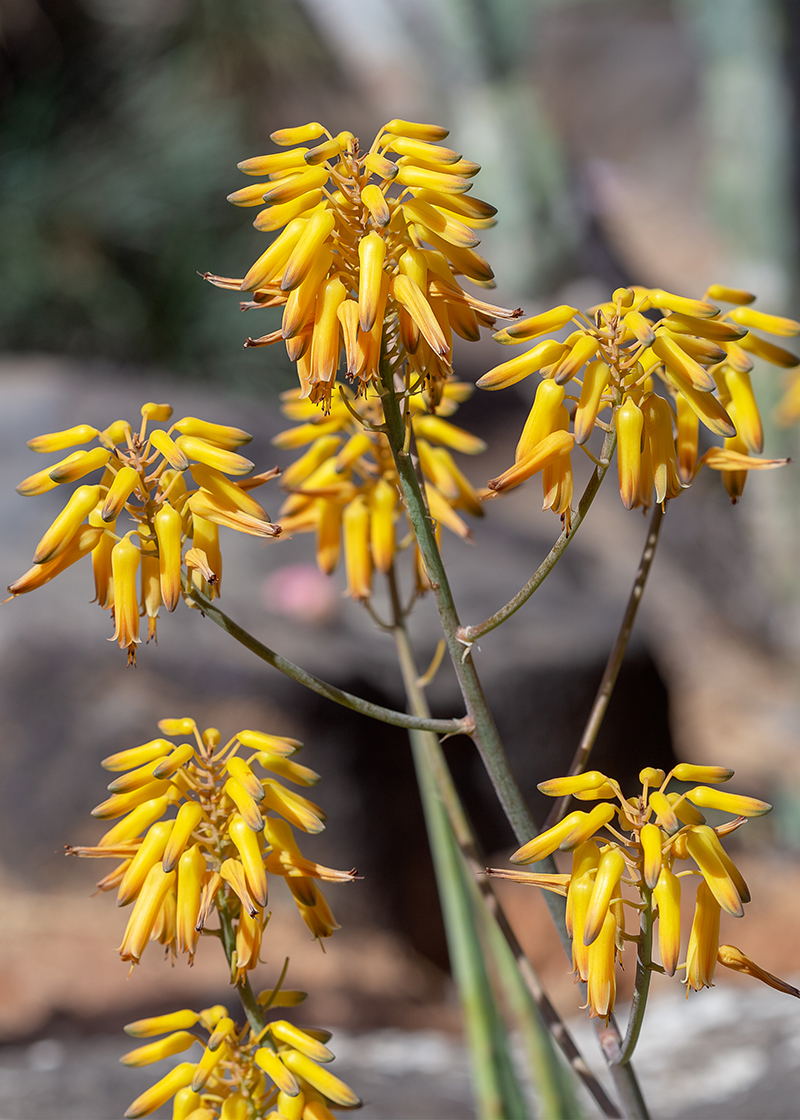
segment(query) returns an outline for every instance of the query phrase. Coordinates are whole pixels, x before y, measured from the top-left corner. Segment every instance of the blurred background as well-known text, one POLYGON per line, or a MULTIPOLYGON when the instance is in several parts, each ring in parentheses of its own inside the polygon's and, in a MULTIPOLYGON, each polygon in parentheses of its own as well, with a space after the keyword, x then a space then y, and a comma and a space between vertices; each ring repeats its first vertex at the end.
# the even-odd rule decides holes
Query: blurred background
MULTIPOLYGON (((496 302, 532 312, 563 301, 589 307, 619 284, 643 283, 698 297, 712 281, 757 291, 763 309, 796 317, 800 188, 800 9, 784 0, 0 0, 0 502, 4 585, 28 568, 32 548, 60 505, 52 495, 23 501, 13 486, 41 465, 24 441, 43 431, 134 416, 145 399, 251 431, 258 469, 292 461, 269 442, 284 427, 277 396, 295 377, 281 349, 243 350, 242 341, 275 325, 240 315, 236 296, 205 285, 197 273, 241 276, 267 242, 224 197, 244 183, 235 163, 270 150, 269 132, 313 120, 370 138, 392 116, 447 124, 452 145, 483 166, 474 191, 500 210, 481 247, 497 274, 496 302)), ((90 901, 97 867, 60 856, 64 843, 92 843, 100 831, 87 812, 105 796, 101 757, 152 738, 162 716, 190 714, 228 735, 248 725, 305 739, 303 761, 323 773, 318 799, 330 813, 328 832, 303 848, 336 867, 358 866, 364 881, 328 892, 343 927, 322 956, 286 900, 276 899, 261 987, 292 957, 290 982, 311 991, 304 1020, 336 1027, 338 1067, 366 1093, 366 1117, 469 1117, 472 1111, 444 938, 407 745, 402 734, 332 707, 256 662, 207 621, 179 608, 130 671, 107 637, 107 617, 89 604, 91 576, 85 563, 0 614, 0 1118, 118 1116, 150 1076, 116 1068, 121 1024, 141 1015, 225 999, 217 945, 204 946, 193 970, 164 964, 153 947, 130 980, 114 951, 126 920, 107 895, 90 901)), ((800 972, 795 931, 800 913, 800 485, 795 467, 750 478, 743 500, 732 509, 718 477, 706 471, 668 512, 654 574, 595 758, 621 776, 678 759, 735 766, 739 790, 774 801, 774 815, 738 833, 734 853, 757 888, 745 921, 722 934, 781 976, 800 972)), ((639 514, 624 512, 610 483, 562 563, 528 606, 483 642, 477 660, 515 768, 540 817, 535 783, 560 771, 576 745, 631 585, 647 527, 639 514)), ((674 988, 657 994, 642 1053, 643 1082, 659 1116, 794 1117, 800 1080, 800 1019, 790 1001, 726 981, 695 999, 705 1007, 702 1032, 674 988)), ((317 578, 307 537, 267 545, 228 533, 223 608, 277 650, 338 685, 396 707, 403 703, 390 642, 343 593, 344 577, 317 578)), ((472 545, 446 542, 462 621, 477 622, 510 598, 544 556, 560 529, 529 486, 490 506, 472 545)), ((465 404, 458 421, 490 441, 490 451, 467 467, 476 485, 505 467, 533 388, 524 384, 465 404)), ((503 897, 563 1013, 576 1014, 577 996, 538 900, 519 887, 503 897)), ((491 861, 504 860, 514 843, 468 743, 448 744, 455 773, 491 861)), ((770 420, 784 383, 772 366, 754 375, 767 427, 766 455, 798 457, 798 434, 770 420)), ((458 352, 457 373, 471 381, 500 360, 491 339, 458 352)), ((433 604, 423 602, 413 622, 421 665, 439 640, 433 604)), ((444 666, 430 691, 438 715, 460 709, 454 679, 444 666)))

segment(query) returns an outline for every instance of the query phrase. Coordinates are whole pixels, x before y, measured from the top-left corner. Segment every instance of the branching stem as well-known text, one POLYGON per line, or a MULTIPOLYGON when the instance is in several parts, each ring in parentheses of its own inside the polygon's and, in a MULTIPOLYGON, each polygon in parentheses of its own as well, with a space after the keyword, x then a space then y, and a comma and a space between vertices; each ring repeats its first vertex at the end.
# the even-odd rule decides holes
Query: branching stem
MULTIPOLYGON (((663 507, 657 503, 654 509, 639 566, 616 640, 608 659, 588 720, 568 773, 571 776, 583 772, 586 768, 609 704, 624 658, 633 628, 637 612, 654 559, 664 515, 663 507)), ((566 813, 570 802, 570 797, 564 797, 555 802, 543 828, 548 829, 560 821, 566 813)))
POLYGON ((581 497, 569 532, 564 529, 545 559, 527 582, 512 599, 487 619, 479 624, 460 627, 457 633, 458 640, 467 643, 473 642, 496 628, 523 606, 548 576, 571 542, 589 510, 611 463, 616 443, 616 431, 612 428, 605 437, 599 460, 581 497))
POLYGON ((201 611, 242 645, 277 670, 313 691, 343 706, 379 721, 407 729, 427 730, 440 734, 470 734, 471 724, 468 718, 446 720, 440 719, 422 719, 378 705, 333 686, 303 669, 265 645, 240 626, 193 587, 185 592, 201 611))
POLYGON ((653 969, 652 952, 653 918, 651 899, 651 893, 646 887, 642 886, 643 899, 646 904, 640 914, 640 933, 638 941, 636 977, 631 1009, 626 1034, 618 1055, 614 1060, 614 1064, 625 1067, 630 1061, 639 1037, 645 1013, 650 982, 653 969))
MULTIPOLYGON (((427 763, 434 778, 438 792, 447 813, 454 836, 488 908, 511 949, 523 980, 547 1028, 574 1072, 583 1082, 606 1117, 619 1118, 621 1114, 585 1063, 572 1037, 547 996, 533 967, 522 949, 489 879, 484 872, 485 861, 482 857, 477 840, 456 789, 440 743, 433 734, 422 735, 427 763)), ((390 574, 390 590, 395 616, 394 636, 410 709, 418 716, 429 716, 429 709, 417 675, 417 670, 406 629, 403 624, 394 574, 390 574)))

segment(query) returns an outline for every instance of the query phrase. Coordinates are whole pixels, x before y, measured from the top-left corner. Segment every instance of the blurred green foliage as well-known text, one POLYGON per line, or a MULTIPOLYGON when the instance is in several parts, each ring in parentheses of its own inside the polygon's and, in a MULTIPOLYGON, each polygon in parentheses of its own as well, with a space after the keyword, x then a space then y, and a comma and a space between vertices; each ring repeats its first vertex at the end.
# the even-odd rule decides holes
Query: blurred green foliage
POLYGON ((219 378, 246 386, 262 379, 267 363, 291 376, 285 354, 241 350, 244 337, 272 329, 272 321, 241 319, 235 295, 214 290, 197 276, 202 270, 240 276, 264 246, 242 212, 228 205, 224 196, 240 185, 236 162, 265 148, 267 132, 293 113, 291 90, 318 89, 335 65, 293 0, 128 0, 9 0, 0 22, 2 45, 0 160, 0 342, 6 349, 46 351, 104 358, 133 365, 157 364, 194 377, 219 378))

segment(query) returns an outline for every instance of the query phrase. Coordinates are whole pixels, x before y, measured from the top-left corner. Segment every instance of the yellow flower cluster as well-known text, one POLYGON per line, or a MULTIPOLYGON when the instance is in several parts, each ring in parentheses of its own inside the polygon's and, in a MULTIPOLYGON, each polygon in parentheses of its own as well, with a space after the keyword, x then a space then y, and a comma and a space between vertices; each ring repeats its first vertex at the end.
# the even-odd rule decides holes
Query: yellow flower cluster
POLYGON ((545 795, 600 802, 589 812, 575 811, 519 849, 510 859, 517 864, 534 863, 558 851, 572 852, 572 873, 555 875, 487 868, 492 875, 541 887, 567 896, 566 916, 575 973, 587 985, 589 1016, 607 1019, 613 1013, 616 992, 615 965, 626 943, 642 936, 626 933, 625 905, 641 913, 642 930, 657 917, 661 967, 644 958, 645 965, 671 975, 684 968, 687 991, 712 985, 716 963, 753 975, 781 991, 800 996, 795 989, 758 967, 733 946, 719 946, 720 911, 740 917, 751 896, 743 877, 722 846, 721 839, 751 818, 771 811, 768 803, 712 787, 731 778, 734 771, 721 767, 680 764, 667 774, 653 767, 641 770, 642 794, 627 799, 616 781, 597 771, 546 781, 538 787, 545 795), (685 962, 681 963, 681 880, 698 879, 693 920, 685 962), (711 828, 701 810, 706 808, 735 815, 733 820, 711 828), (670 781, 703 783, 679 793, 666 791, 670 781), (632 898, 624 897, 621 886, 631 887, 632 898))
POLYGON ((337 871, 302 857, 291 827, 313 834, 323 831, 325 815, 316 804, 284 786, 279 778, 307 788, 319 781, 319 775, 289 758, 302 745, 296 740, 244 729, 220 748, 220 732, 212 727, 200 733, 193 718, 163 719, 158 725, 163 735, 191 740, 177 745, 163 737, 106 758, 101 765, 119 775, 109 785, 111 796, 92 811, 101 820, 120 818, 93 847, 70 847, 67 854, 119 860, 114 870, 97 884, 102 891, 117 888, 118 905, 134 904, 119 952, 122 958, 137 964, 149 941, 158 940, 174 956, 183 951, 193 958, 200 935, 215 908, 236 922, 236 970, 239 978, 257 966, 263 930, 267 920, 268 874, 284 877, 307 926, 316 938, 328 937, 338 926, 316 881, 347 882, 355 879, 356 871, 337 871), (252 769, 255 763, 269 775, 260 779, 252 769), (174 808, 175 817, 164 816, 174 808))
POLYGON ((244 207, 265 206, 253 223, 259 231, 282 231, 241 280, 205 275, 215 285, 254 293, 243 309, 283 306, 281 328, 244 345, 263 346, 284 340, 289 358, 296 363, 303 396, 328 406, 343 350, 347 376, 364 386, 378 381, 380 358, 405 361, 438 398, 440 384, 452 373, 452 333, 472 342, 498 318, 513 318, 518 312, 497 308, 465 292, 455 277, 462 275, 479 286, 494 287, 492 269, 475 250, 480 241, 475 231, 494 225, 495 207, 468 195, 479 166, 439 143, 449 132, 438 126, 393 119, 379 131, 367 152, 349 131, 334 136, 318 122, 274 132, 270 139, 288 151, 246 159, 238 168, 263 180, 230 194, 229 201, 244 207))
POLYGON ((618 288, 610 301, 583 313, 566 304, 505 328, 494 337, 506 345, 528 342, 572 324, 576 328, 562 341, 547 339, 486 373, 477 383, 484 389, 502 389, 538 371, 542 379, 516 450, 515 464, 487 485, 498 494, 543 471, 544 508, 552 508, 569 525, 572 494, 571 452, 576 445, 583 447, 595 428, 616 430, 620 495, 626 508, 663 503, 690 485, 701 464, 722 472, 724 484, 734 503, 742 493, 748 470, 775 468, 787 461, 758 458, 763 448, 762 423, 749 377, 755 357, 785 368, 800 365, 797 356, 754 333, 757 329, 779 337, 800 334, 799 322, 758 311, 749 306, 756 298, 750 293, 714 284, 700 301, 645 287, 618 288), (724 446, 711 448, 698 461, 699 421, 724 440, 724 446), (605 409, 612 410, 608 422, 598 418, 605 409), (715 301, 734 305, 723 313, 715 301), (657 383, 666 395, 655 392, 657 383))
MULTIPOLYGON (((389 573, 399 546, 395 525, 403 508, 398 480, 388 440, 380 429, 384 421, 381 399, 371 388, 356 399, 343 388, 344 398, 334 399, 326 416, 296 389, 284 394, 283 412, 298 423, 272 441, 282 450, 308 446, 308 450, 282 473, 282 486, 291 492, 278 514, 279 525, 285 533, 316 531, 318 565, 326 573, 332 572, 338 563, 343 539, 349 594, 358 601, 370 598, 373 572, 389 573)), ((470 529, 457 511, 483 516, 479 496, 457 466, 450 451, 476 455, 486 448, 481 440, 446 419, 473 392, 473 386, 451 380, 444 384, 436 416, 429 412, 430 395, 420 393, 409 398, 409 415, 429 509, 439 532, 442 525, 463 539, 470 539, 470 529)), ((430 586, 418 550, 416 554, 417 581, 420 592, 430 586)))
POLYGON ((142 408, 141 425, 136 433, 127 421, 117 421, 102 431, 87 424, 33 438, 27 445, 36 452, 51 453, 97 442, 98 446, 77 450, 24 480, 16 489, 23 496, 39 495, 102 470, 100 482, 78 486, 36 547, 33 567, 8 587, 12 597, 41 587, 84 556, 91 553, 97 602, 111 613, 115 626, 114 640, 128 652, 129 663, 135 662, 140 613, 148 617, 148 641, 154 637, 161 605, 173 612, 182 596, 182 565, 190 571, 193 584, 211 598, 219 594, 222 569, 218 527, 223 526, 260 537, 274 537, 281 532, 249 492, 277 474, 275 470, 253 477, 254 464, 236 451, 253 437, 240 429, 185 416, 165 428, 147 428, 154 423, 168 424, 173 410, 168 404, 147 403, 142 408), (117 526, 121 515, 128 515, 132 528, 117 526))
MULTIPOLYGON (((270 1021, 258 1036, 247 1025, 238 1028, 223 1004, 196 1012, 188 1009, 137 1021, 125 1027, 126 1032, 136 1038, 164 1037, 136 1048, 122 1057, 123 1064, 137 1068, 186 1052, 197 1043, 204 1048, 200 1061, 182 1061, 135 1100, 124 1113, 128 1119, 146 1116, 173 1099, 173 1120, 251 1120, 268 1115, 276 1120, 334 1120, 329 1107, 356 1108, 362 1103, 349 1086, 324 1067, 335 1057, 326 1044, 331 1036, 330 1031, 298 1027, 283 1018, 270 1021), (208 1037, 196 1033, 199 1026, 208 1037)), ((303 992, 278 988, 259 993, 258 1002, 266 1008, 295 1006, 306 998, 303 992)))

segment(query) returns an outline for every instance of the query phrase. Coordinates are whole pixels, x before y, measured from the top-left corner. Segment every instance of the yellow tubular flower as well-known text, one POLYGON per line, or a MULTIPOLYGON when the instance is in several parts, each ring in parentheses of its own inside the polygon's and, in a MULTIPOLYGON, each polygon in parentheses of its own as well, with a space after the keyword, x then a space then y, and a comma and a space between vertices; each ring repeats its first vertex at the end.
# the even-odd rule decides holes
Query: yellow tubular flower
POLYGON ((125 1026, 124 1031, 133 1037, 150 1037, 175 1031, 190 1030, 201 1019, 199 1014, 189 1010, 182 1010, 164 1015, 138 1020, 125 1026))
POLYGON ((677 496, 682 487, 673 434, 673 419, 671 410, 665 399, 655 394, 649 394, 645 399, 642 406, 645 419, 656 501, 660 504, 667 498, 673 498, 677 496))
POLYGON ((349 595, 356 600, 368 599, 371 594, 372 560, 370 550, 370 509, 364 496, 359 496, 347 505, 343 515, 343 530, 349 595))
POLYGON ((310 1058, 295 1049, 290 1049, 281 1054, 283 1064, 293 1073, 307 1082, 335 1104, 341 1107, 354 1108, 360 1106, 361 1101, 346 1084, 329 1071, 322 1068, 310 1058))
POLYGON ((285 1120, 301 1120, 305 1113, 306 1107, 306 1099, 305 1095, 302 1091, 295 1097, 279 1092, 277 1100, 278 1112, 281 1117, 285 1120))
POLYGON ((377 232, 372 231, 359 241, 358 251, 360 264, 358 298, 359 325, 362 331, 370 332, 376 320, 381 300, 381 284, 386 251, 386 243, 377 232))
POLYGON ((530 376, 537 371, 553 365, 565 354, 565 348, 562 344, 552 341, 544 341, 529 351, 501 364, 484 374, 477 382, 479 388, 496 390, 508 387, 530 376))
POLYGON ((151 827, 128 868, 120 884, 117 899, 118 905, 122 906, 133 900, 139 893, 151 868, 161 860, 173 827, 173 821, 160 821, 151 827))
POLYGON ((662 868, 662 834, 658 826, 651 824, 645 824, 640 831, 640 840, 642 847, 644 881, 650 889, 656 888, 662 868))
POLYGON ((300 1091, 299 1084, 291 1072, 283 1063, 279 1054, 270 1049, 264 1047, 256 1052, 255 1059, 256 1064, 262 1068, 283 1093, 289 1096, 297 1096, 300 1091))
POLYGON ((598 340, 587 334, 581 334, 557 364, 553 374, 554 378, 560 385, 572 379, 581 369, 597 352, 599 344, 598 340))
POLYGON ((141 591, 141 605, 142 613, 148 617, 148 634, 147 641, 153 640, 157 641, 157 620, 162 602, 159 573, 159 562, 153 544, 142 530, 140 538, 141 544, 141 573, 140 577, 141 591))
POLYGON ((120 1058, 121 1063, 130 1067, 140 1067, 183 1052, 188 1049, 198 1040, 196 1036, 186 1031, 180 1031, 169 1035, 163 1039, 137 1048, 127 1053, 120 1058))
POLYGON ((248 764, 238 756, 233 756, 228 759, 225 765, 229 775, 242 784, 252 798, 258 802, 264 799, 264 791, 262 785, 248 764))
POLYGON ((513 488, 525 481, 562 456, 568 456, 574 444, 574 437, 565 431, 555 431, 546 437, 527 455, 512 467, 496 478, 488 482, 489 489, 497 493, 513 488))
POLYGON ((181 557, 183 533, 181 515, 166 501, 155 515, 155 530, 158 543, 158 567, 162 599, 168 611, 174 611, 180 601, 181 591, 181 557))
POLYGON ((37 564, 7 587, 12 597, 34 590, 42 586, 92 551, 105 534, 103 530, 91 527, 81 527, 69 543, 68 547, 55 558, 42 564, 37 564))
POLYGON ((685 763, 680 763, 670 772, 678 781, 687 782, 696 781, 705 784, 716 784, 728 781, 734 774, 734 770, 720 766, 704 766, 685 763))
POLYGON ((248 971, 256 967, 259 962, 264 917, 260 915, 250 916, 245 908, 240 914, 236 937, 237 963, 237 979, 242 980, 248 971))
POLYGON ((602 786, 607 780, 606 776, 598 771, 586 771, 580 774, 564 778, 556 778, 541 783, 537 786, 538 790, 547 796, 556 797, 570 796, 588 790, 593 790, 602 786))
POLYGON ((206 870, 206 858, 198 844, 183 852, 178 862, 177 880, 176 930, 175 935, 178 951, 188 953, 191 962, 195 953, 200 934, 197 927, 200 910, 203 881, 206 870))
POLYGON ((694 477, 697 465, 699 437, 699 419, 684 396, 679 394, 676 399, 677 425, 676 451, 681 481, 686 486, 690 485, 694 477))
POLYGON ((146 783, 124 793, 116 793, 92 810, 92 814, 96 819, 105 820, 121 816, 150 799, 159 797, 169 789, 170 782, 162 780, 154 780, 146 783))
POLYGON ((658 929, 659 949, 662 965, 669 976, 674 975, 680 957, 681 937, 681 881, 668 867, 662 867, 659 877, 654 889, 653 897, 658 909, 658 929))
POLYGON ((33 559, 35 564, 43 564, 56 558, 68 548, 85 517, 96 507, 100 494, 100 486, 81 486, 73 494, 65 507, 52 524, 40 541, 34 553, 33 559))
POLYGON ((632 509, 638 497, 643 421, 642 412, 632 399, 628 398, 623 406, 616 412, 615 417, 618 445, 618 461, 620 493, 623 503, 627 509, 632 509))
POLYGON ((597 806, 587 814, 576 814, 580 819, 562 840, 558 848, 563 851, 571 851, 583 845, 600 829, 609 823, 615 815, 615 808, 611 805, 602 804, 597 806))
POLYGON ((192 516, 192 535, 193 547, 204 555, 207 563, 215 577, 213 581, 209 580, 197 569, 192 571, 192 583, 210 599, 219 596, 222 573, 222 559, 219 543, 219 530, 217 525, 193 511, 192 516))
POLYGON ((712 808, 746 817, 758 817, 771 811, 772 805, 758 799, 728 793, 720 790, 710 789, 704 786, 699 786, 687 791, 685 797, 695 805, 701 808, 712 808))
POLYGON ((115 595, 115 633, 113 638, 121 648, 128 648, 129 662, 135 659, 135 645, 139 643, 139 610, 136 589, 136 575, 140 562, 140 552, 130 540, 130 534, 126 536, 114 546, 111 556, 115 595))
POLYGON ((372 558, 376 568, 385 575, 390 569, 394 558, 395 546, 394 518, 398 500, 397 489, 384 479, 379 479, 371 495, 370 520, 370 542, 372 558))
POLYGON ((712 986, 719 945, 719 929, 721 908, 706 881, 702 880, 698 886, 695 909, 687 953, 686 972, 686 984, 695 991, 712 986))
POLYGON ((518 462, 530 454, 542 440, 559 428, 558 420, 563 405, 565 389, 551 380, 544 380, 538 387, 532 408, 527 419, 515 451, 515 461, 518 462))
POLYGON ((594 876, 589 870, 582 874, 573 876, 568 889, 568 912, 570 916, 570 936, 572 940, 572 956, 573 970, 584 983, 588 979, 589 951, 583 940, 587 912, 594 887, 594 876))
POLYGON ((117 844, 133 840, 163 815, 169 802, 166 796, 154 798, 139 805, 129 813, 102 837, 98 842, 98 847, 112 848, 117 844))
POLYGON ((607 915, 612 896, 624 872, 626 864, 621 852, 612 848, 601 856, 589 905, 584 926, 583 943, 588 947, 599 936, 607 915))
POLYGON ((117 472, 109 489, 102 508, 101 517, 104 522, 115 521, 117 517, 140 482, 140 477, 136 469, 130 466, 121 466, 117 472))
POLYGON ((16 488, 17 492, 22 496, 37 496, 56 488, 59 483, 50 477, 54 468, 73 462, 80 457, 81 452, 76 452, 53 465, 37 472, 22 481, 16 488))
POLYGON ((28 441, 27 445, 31 450, 41 453, 52 453, 82 444, 90 442, 100 434, 97 429, 87 424, 81 424, 68 429, 36 437, 28 441))
POLYGON ((243 785, 235 778, 229 778, 225 783, 223 788, 224 792, 233 803, 249 826, 255 833, 263 829, 263 819, 259 807, 254 799, 243 785))
POLYGON ((179 1064, 164 1077, 139 1097, 129 1106, 124 1115, 129 1120, 133 1120, 145 1116, 165 1104, 178 1090, 190 1085, 194 1074, 195 1066, 191 1063, 184 1062, 179 1064))
POLYGON ((49 474, 50 479, 58 484, 76 481, 80 479, 102 467, 106 466, 111 455, 105 448, 96 448, 88 452, 79 451, 75 453, 66 460, 50 469, 49 474))
POLYGON ((268 1026, 269 1033, 277 1043, 284 1043, 317 1062, 327 1063, 334 1059, 334 1053, 309 1034, 286 1020, 274 1020, 268 1026))
POLYGON ((223 1059, 228 1060, 228 1046, 224 1043, 216 1050, 206 1048, 199 1063, 197 1064, 191 1084, 191 1088, 195 1091, 200 1091, 208 1082, 212 1076, 217 1066, 223 1059))
POLYGON ((729 913, 740 918, 744 913, 742 901, 731 876, 717 854, 716 845, 711 839, 709 834, 717 838, 708 825, 690 827, 686 835, 686 845, 689 853, 701 871, 708 886, 720 906, 729 913))
MULTIPOLYGON (((543 468, 542 479, 544 497, 542 510, 551 509, 564 520, 566 531, 569 532, 571 525, 571 504, 573 493, 573 478, 570 455, 566 454, 558 457, 543 468)), ((555 428, 568 434, 569 413, 563 405, 555 422, 555 428)))
POLYGON ((161 865, 157 864, 150 869, 137 898, 119 951, 122 959, 138 962, 150 936, 165 898, 174 885, 176 877, 175 872, 165 874, 161 865))
POLYGON ((176 867, 188 841, 194 831, 203 820, 204 815, 201 807, 197 802, 186 802, 179 808, 174 825, 163 854, 163 869, 168 872, 176 867))
POLYGON ((185 1086, 176 1093, 173 1099, 173 1105, 172 1120, 189 1120, 190 1115, 195 1120, 209 1120, 201 1114, 207 1110, 201 1109, 201 1095, 193 1091, 190 1086, 185 1086))
POLYGON ((266 907, 268 891, 267 878, 260 843, 255 832, 250 828, 242 817, 235 815, 230 820, 228 830, 239 852, 249 889, 258 905, 262 908, 266 907))
MULTIPOLYGON (((617 923, 611 910, 606 910, 597 934, 592 940, 587 949, 586 969, 587 977, 587 1005, 589 1009, 590 1018, 601 1018, 607 1021, 614 1009, 616 990, 615 965, 617 923)), ((587 937, 584 932, 584 945, 587 937)))
POLYGON ((659 791, 656 791, 649 796, 649 806, 656 815, 657 820, 660 827, 670 834, 677 832, 680 827, 680 823, 673 809, 671 804, 665 795, 659 791))
POLYGON ((610 382, 610 369, 605 362, 598 360, 589 363, 584 372, 582 388, 574 420, 574 431, 576 443, 583 444, 593 432, 601 406, 602 397, 610 382))
POLYGON ((535 837, 520 848, 510 858, 511 862, 524 864, 536 862, 555 852, 559 847, 563 839, 571 834, 574 828, 585 820, 587 814, 575 812, 566 817, 556 825, 535 837))

